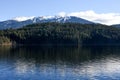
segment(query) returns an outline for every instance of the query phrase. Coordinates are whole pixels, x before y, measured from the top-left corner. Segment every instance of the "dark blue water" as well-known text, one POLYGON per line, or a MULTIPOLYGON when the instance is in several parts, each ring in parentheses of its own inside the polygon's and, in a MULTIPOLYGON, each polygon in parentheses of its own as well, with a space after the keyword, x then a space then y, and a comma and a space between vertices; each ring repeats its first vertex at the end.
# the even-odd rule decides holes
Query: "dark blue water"
POLYGON ((70 46, 53 46, 55 47, 47 46, 19 46, 15 47, 7 46, 0 46, 0 80, 120 80, 120 46, 82 46, 84 47, 78 46, 72 46, 68 45, 70 46))

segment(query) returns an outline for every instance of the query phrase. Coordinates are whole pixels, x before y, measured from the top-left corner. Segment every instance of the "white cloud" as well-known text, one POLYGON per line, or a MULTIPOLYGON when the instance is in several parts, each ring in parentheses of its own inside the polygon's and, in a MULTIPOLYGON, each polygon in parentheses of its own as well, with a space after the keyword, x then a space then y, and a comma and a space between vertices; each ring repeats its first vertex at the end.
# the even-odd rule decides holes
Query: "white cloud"
POLYGON ((60 12, 59 14, 58 12, 58 16, 62 16, 63 17, 67 15, 65 12, 60 12))
MULTIPOLYGON (((98 23, 109 25, 118 24, 120 24, 120 13, 97 13, 91 10, 87 10, 89 11, 74 12, 70 13, 61 12, 56 15, 64 17, 67 16, 74 16, 78 17, 91 21, 98 23)), ((29 19, 33 19, 35 17, 33 16, 31 17, 17 17, 12 20, 15 20, 20 21, 24 21, 29 19)), ((44 16, 45 19, 55 17, 53 16, 44 16)))
POLYGON ((35 17, 34 16, 30 17, 17 17, 12 20, 20 21, 24 21, 29 19, 33 19, 35 17))
POLYGON ((95 11, 90 10, 89 11, 75 12, 66 14, 65 12, 60 13, 60 14, 70 16, 74 16, 86 19, 97 23, 100 23, 108 25, 119 24, 120 24, 120 13, 103 13, 99 14, 94 12, 95 11))

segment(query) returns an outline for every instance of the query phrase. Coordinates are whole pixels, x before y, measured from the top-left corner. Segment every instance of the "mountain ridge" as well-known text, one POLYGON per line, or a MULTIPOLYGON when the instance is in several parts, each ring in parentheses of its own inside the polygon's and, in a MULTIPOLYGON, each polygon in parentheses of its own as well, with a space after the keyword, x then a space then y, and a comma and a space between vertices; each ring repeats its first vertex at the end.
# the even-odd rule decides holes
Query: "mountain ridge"
POLYGON ((22 21, 22 18, 20 22, 20 18, 13 19, 0 22, 0 30, 6 29, 13 28, 13 29, 20 28, 27 25, 37 23, 52 22, 66 23, 71 22, 69 23, 74 23, 89 24, 96 24, 94 22, 88 21, 88 20, 73 16, 63 16, 65 17, 61 16, 43 16, 39 17, 34 17, 26 18, 25 20, 25 17, 22 21))

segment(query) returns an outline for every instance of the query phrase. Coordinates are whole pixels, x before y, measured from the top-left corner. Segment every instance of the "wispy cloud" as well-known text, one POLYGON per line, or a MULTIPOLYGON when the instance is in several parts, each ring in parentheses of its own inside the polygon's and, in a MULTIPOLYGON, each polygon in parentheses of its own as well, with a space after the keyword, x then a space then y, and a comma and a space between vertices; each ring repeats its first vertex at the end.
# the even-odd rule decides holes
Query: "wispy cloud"
POLYGON ((67 13, 63 12, 59 13, 59 15, 66 16, 66 15, 69 16, 74 16, 86 19, 97 23, 100 23, 108 25, 119 24, 120 24, 120 13, 102 13, 100 14, 95 12, 91 10, 87 11, 77 12, 67 13))

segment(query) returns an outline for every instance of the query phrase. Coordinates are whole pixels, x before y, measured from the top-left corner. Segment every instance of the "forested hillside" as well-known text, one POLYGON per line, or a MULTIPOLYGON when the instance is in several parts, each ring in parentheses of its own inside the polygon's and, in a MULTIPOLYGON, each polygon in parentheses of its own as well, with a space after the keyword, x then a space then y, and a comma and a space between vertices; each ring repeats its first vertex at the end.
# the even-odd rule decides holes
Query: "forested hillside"
POLYGON ((88 24, 70 23, 40 23, 38 24, 34 24, 26 26, 22 27, 24 28, 15 29, 1 30, 0 33, 0 44, 11 44, 9 43, 16 44, 49 44, 82 44, 80 45, 85 44, 98 45, 103 44, 101 45, 112 44, 120 44, 120 29, 111 26, 107 26, 99 24, 88 24))

